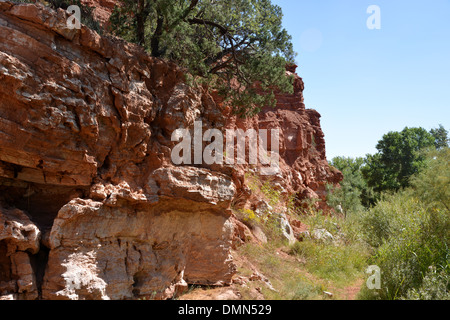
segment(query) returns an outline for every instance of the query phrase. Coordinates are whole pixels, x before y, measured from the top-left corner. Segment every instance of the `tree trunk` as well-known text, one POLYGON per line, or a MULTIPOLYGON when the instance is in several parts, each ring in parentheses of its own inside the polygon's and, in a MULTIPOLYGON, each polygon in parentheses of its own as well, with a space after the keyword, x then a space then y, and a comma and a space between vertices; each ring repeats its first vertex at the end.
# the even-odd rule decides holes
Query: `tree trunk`
POLYGON ((136 33, 138 45, 145 46, 145 22, 146 18, 145 5, 145 0, 138 0, 138 6, 136 14, 136 20, 137 28, 136 33))
POLYGON ((151 46, 152 56, 157 57, 161 57, 162 53, 160 49, 160 39, 162 35, 163 31, 163 29, 164 19, 162 15, 158 15, 157 24, 157 26, 151 40, 151 46))

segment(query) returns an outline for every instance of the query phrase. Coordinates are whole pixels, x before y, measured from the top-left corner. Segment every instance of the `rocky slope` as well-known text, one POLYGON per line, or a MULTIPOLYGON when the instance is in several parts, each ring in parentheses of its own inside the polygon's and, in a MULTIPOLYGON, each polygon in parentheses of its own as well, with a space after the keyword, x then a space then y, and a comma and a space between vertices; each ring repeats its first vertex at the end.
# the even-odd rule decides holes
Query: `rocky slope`
POLYGON ((302 96, 303 81, 296 75, 294 96, 280 95, 277 109, 266 109, 253 119, 242 120, 232 116, 229 108, 203 89, 190 87, 183 82, 183 73, 177 66, 148 56, 141 48, 110 37, 101 37, 84 26, 79 30, 69 30, 66 25, 67 14, 61 10, 55 12, 43 6, 28 4, 14 4, 2 1, 0 5, 0 296, 16 299, 133 299, 145 297, 165 299, 181 293, 189 284, 224 285, 231 283, 236 270, 231 253, 238 227, 231 209, 233 203, 238 207, 255 206, 256 201, 246 185, 246 174, 251 168, 245 165, 237 166, 218 165, 174 166, 171 160, 172 134, 178 128, 193 130, 195 121, 202 121, 204 128, 278 128, 281 132, 281 171, 272 182, 289 195, 296 194, 298 198, 323 196, 325 182, 339 182, 340 174, 330 170, 325 157, 325 143, 317 111, 305 109, 302 96))

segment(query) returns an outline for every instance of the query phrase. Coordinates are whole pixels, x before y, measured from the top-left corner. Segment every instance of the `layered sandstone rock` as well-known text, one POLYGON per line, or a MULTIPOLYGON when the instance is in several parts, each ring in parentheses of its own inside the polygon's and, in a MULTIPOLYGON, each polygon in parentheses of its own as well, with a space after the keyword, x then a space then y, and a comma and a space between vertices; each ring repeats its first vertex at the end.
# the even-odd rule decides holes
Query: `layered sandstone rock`
MULTIPOLYGON (((173 167, 170 160, 171 132, 180 126, 188 127, 197 119, 216 117, 213 106, 202 101, 201 91, 192 89, 182 83, 182 74, 175 66, 150 57, 140 49, 117 40, 102 38, 85 27, 78 31, 66 29, 64 11, 55 12, 42 6, 22 5, 0 2, 0 184, 1 212, 6 224, 14 226, 15 220, 10 212, 29 216, 24 228, 37 235, 42 231, 42 251, 48 252, 40 262, 48 266, 33 284, 39 285, 43 299, 124 299, 140 297, 169 298, 188 283, 209 284, 230 284, 235 269, 230 254, 232 229, 229 207, 236 191, 232 179, 221 173, 199 168, 173 167), (175 109, 181 115, 175 118, 175 109)), ((19 258, 21 265, 26 264, 24 253, 31 258, 39 249, 39 238, 34 239, 32 247, 29 237, 13 237, 17 228, 3 231, 0 242, 5 249, 1 284, 19 279, 0 293, 5 294, 24 291, 18 281, 28 281, 32 270, 16 275, 12 270, 19 258)))
POLYGON ((92 8, 94 8, 93 11, 93 15, 94 19, 98 21, 103 27, 107 29, 109 26, 109 18, 116 5, 120 5, 120 2, 116 0, 81 0, 81 3, 92 8))
MULTIPOLYGON (((280 94, 276 95, 277 103, 275 108, 266 107, 257 115, 249 120, 231 116, 231 110, 227 109, 227 129, 241 129, 245 131, 249 129, 258 130, 265 129, 269 132, 275 130, 279 132, 280 140, 280 161, 278 174, 265 178, 284 195, 295 195, 298 200, 307 199, 314 199, 323 200, 319 204, 323 210, 327 208, 324 202, 326 198, 326 184, 338 184, 344 178, 340 172, 330 167, 326 159, 326 155, 324 134, 320 125, 320 115, 316 110, 306 109, 303 96, 304 85, 303 81, 295 72, 297 66, 290 66, 286 74, 294 78, 294 95, 280 94)), ((245 175, 248 170, 248 166, 236 166, 234 174, 235 182, 239 190, 245 189, 246 182, 245 175)), ((251 205, 256 211, 258 199, 251 199, 246 191, 238 194, 241 207, 251 205)))
POLYGON ((0 6, 0 229, 0 295, 10 295, 19 299, 133 299, 143 297, 162 299, 173 297, 184 290, 188 284, 219 285, 230 284, 235 271, 231 251, 238 229, 230 208, 233 202, 247 203, 252 196, 246 192, 245 178, 246 166, 213 165, 175 166, 170 159, 175 143, 170 140, 174 131, 181 128, 193 131, 195 122, 201 121, 204 128, 278 128, 281 132, 281 173, 272 181, 289 194, 320 197, 326 183, 339 181, 339 175, 329 170, 325 157, 324 141, 317 112, 305 109, 302 96, 303 83, 297 75, 294 96, 280 95, 277 109, 266 109, 256 117, 245 121, 232 116, 229 109, 203 89, 186 86, 182 71, 174 65, 148 56, 141 48, 110 37, 101 37, 84 26, 78 31, 66 27, 67 14, 61 10, 55 12, 43 6, 2 2, 0 6))
POLYGON ((30 255, 35 255, 39 252, 41 235, 40 230, 33 224, 25 213, 18 209, 6 209, 0 207, 0 295, 11 294, 23 299, 34 299, 38 298, 38 290, 34 271, 31 266, 30 255))

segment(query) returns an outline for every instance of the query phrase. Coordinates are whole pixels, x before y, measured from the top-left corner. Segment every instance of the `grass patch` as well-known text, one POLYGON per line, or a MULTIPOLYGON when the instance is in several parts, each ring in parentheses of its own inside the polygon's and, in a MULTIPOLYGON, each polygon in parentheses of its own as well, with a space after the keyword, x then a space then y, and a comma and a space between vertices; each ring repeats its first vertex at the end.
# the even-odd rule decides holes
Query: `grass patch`
MULTIPOLYGON (((361 239, 360 223, 355 223, 353 215, 343 216, 326 216, 313 205, 308 206, 307 214, 295 206, 292 198, 286 199, 271 185, 270 181, 264 181, 252 174, 246 174, 246 183, 256 197, 264 200, 274 209, 265 215, 259 216, 253 211, 248 209, 234 210, 240 220, 250 226, 259 226, 267 236, 269 242, 263 245, 252 243, 247 243, 238 249, 238 254, 245 258, 255 267, 270 280, 276 291, 271 290, 263 284, 250 282, 249 288, 244 288, 242 293, 244 298, 248 298, 252 290, 256 288, 266 299, 279 300, 305 300, 330 299, 324 295, 324 291, 335 292, 334 299, 345 298, 338 295, 348 287, 364 278, 364 272, 368 265, 369 249, 361 239), (320 229, 325 229, 335 237, 335 241, 322 242, 308 238, 302 242, 297 242, 290 247, 280 235, 280 228, 273 213, 282 210, 310 226, 311 230, 320 229)), ((241 275, 251 273, 247 268, 240 268, 241 275)))
MULTIPOLYGON (((365 247, 344 244, 336 246, 332 244, 321 243, 311 240, 302 242, 298 242, 292 247, 287 246, 282 242, 272 241, 265 245, 260 245, 252 243, 247 243, 238 250, 239 255, 245 257, 255 267, 270 280, 276 292, 271 290, 261 282, 255 283, 250 283, 250 287, 242 292, 244 299, 249 299, 249 292, 257 285, 266 299, 273 300, 320 300, 329 298, 324 295, 324 291, 329 291, 335 293, 334 299, 345 299, 339 295, 344 289, 363 277, 363 273, 367 265, 368 254, 365 247)), ((251 271, 240 268, 239 270, 248 275, 251 271)))
POLYGON ((364 246, 359 244, 339 245, 312 240, 308 239, 303 242, 298 242, 292 246, 290 253, 304 260, 306 269, 313 274, 321 278, 331 280, 338 283, 346 284, 351 282, 362 275, 364 270, 367 266, 368 253, 364 246))
MULTIPOLYGON (((261 282, 249 282, 248 288, 244 288, 240 291, 244 299, 252 299, 251 293, 252 289, 258 288, 266 300, 316 300, 322 298, 322 293, 327 286, 326 283, 322 283, 319 279, 311 279, 307 277, 304 269, 302 269, 301 265, 295 258, 287 259, 284 257, 280 257, 280 250, 276 244, 283 246, 282 242, 276 243, 272 242, 264 246, 259 245, 252 243, 247 243, 239 249, 239 254, 249 260, 263 275, 269 279, 276 291, 271 290, 270 288, 261 282)), ((242 267, 238 270, 244 274, 248 274, 252 271, 242 267)), ((287 246, 281 249, 287 250, 287 246)))

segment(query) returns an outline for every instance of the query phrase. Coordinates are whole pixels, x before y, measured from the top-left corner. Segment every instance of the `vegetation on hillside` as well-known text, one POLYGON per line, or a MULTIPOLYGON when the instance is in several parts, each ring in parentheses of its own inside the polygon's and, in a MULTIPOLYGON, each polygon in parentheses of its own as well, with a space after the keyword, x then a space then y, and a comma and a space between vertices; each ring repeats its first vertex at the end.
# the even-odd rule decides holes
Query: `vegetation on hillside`
MULTIPOLYGON (((312 205, 305 211, 296 209, 294 198, 286 198, 267 181, 263 182, 256 176, 248 176, 250 190, 268 203, 266 211, 258 213, 249 209, 235 210, 235 215, 251 228, 259 228, 267 237, 268 243, 249 242, 237 249, 245 263, 240 264, 240 273, 250 276, 256 267, 269 278, 273 286, 259 288, 264 297, 271 299, 324 299, 324 292, 341 292, 355 283, 360 283, 360 299, 450 299, 450 153, 448 131, 442 126, 428 131, 422 128, 406 128, 400 132, 388 132, 376 145, 378 153, 357 159, 338 157, 329 163, 344 174, 344 179, 339 187, 329 186, 327 203, 334 209, 334 214, 325 214, 312 205), (289 245, 281 232, 280 221, 285 213, 309 226, 309 233, 302 240, 289 245), (365 270, 370 264, 381 268, 381 289, 369 290, 365 284, 365 270), (314 235, 315 231, 332 235, 325 239, 314 235)), ((173 61, 186 69, 192 80, 206 83, 230 101, 239 115, 248 116, 258 112, 260 106, 274 104, 274 88, 287 92, 292 91, 292 80, 285 76, 286 64, 292 63, 295 56, 290 36, 282 26, 282 9, 267 0, 185 0, 121 0, 111 17, 112 32, 147 49, 153 56, 173 61)), ((100 27, 92 16, 93 8, 82 5, 80 0, 74 0, 69 2, 81 7, 83 23, 100 32, 100 27)), ((69 1, 51 0, 41 2, 54 8, 68 9, 69 1)), ((251 284, 243 297, 251 298, 251 284)), ((15 2, 36 2, 29 0, 15 0, 15 2)), ((342 298, 346 295, 337 294, 334 298, 342 298)))
POLYGON ((282 26, 282 12, 280 7, 272 4, 270 0, 238 0, 234 1, 216 0, 189 0, 184 1, 172 0, 121 0, 110 18, 113 33, 129 41, 143 46, 153 56, 168 59, 185 68, 195 81, 206 82, 211 88, 215 89, 234 106, 236 113, 244 117, 255 114, 262 106, 275 104, 274 89, 276 88, 284 92, 293 92, 292 79, 285 75, 286 64, 293 63, 295 55, 291 41, 291 37, 282 26))
POLYGON ((449 147, 448 133, 442 125, 438 129, 433 129, 429 132, 422 128, 406 128, 400 132, 390 132, 383 136, 377 145, 378 152, 373 155, 368 155, 364 158, 353 158, 337 157, 331 160, 330 164, 340 170, 344 175, 344 180, 341 184, 341 188, 334 188, 330 187, 329 204, 335 208, 340 204, 345 210, 358 211, 359 204, 366 208, 373 206, 380 199, 382 194, 388 192, 395 192, 411 186, 411 178, 425 168, 427 164, 427 155, 430 150, 441 150, 449 147))
POLYGON ((254 292, 259 292, 265 299, 276 300, 310 300, 333 299, 354 299, 359 289, 369 256, 369 247, 362 239, 359 232, 351 219, 345 219, 341 216, 327 216, 312 206, 310 211, 306 214, 296 206, 293 197, 286 197, 274 187, 270 180, 263 180, 255 174, 248 173, 246 177, 247 186, 251 189, 253 195, 270 205, 268 211, 258 212, 248 209, 233 210, 237 217, 253 230, 260 229, 267 237, 267 244, 259 240, 249 241, 237 249, 236 260, 238 267, 238 275, 250 277, 256 270, 269 279, 271 286, 263 285, 259 282, 251 282, 239 288, 243 298, 251 300, 262 297, 254 292), (301 221, 310 228, 305 234, 302 241, 296 241, 292 246, 283 234, 279 218, 283 213, 301 221), (313 230, 322 230, 327 229, 334 235, 334 239, 319 239, 311 235, 313 230), (351 289, 357 291, 352 294, 351 289))
POLYGON ((372 255, 367 263, 381 267, 382 277, 382 289, 369 291, 365 286, 360 298, 377 299, 449 299, 450 277, 450 151, 448 144, 448 132, 441 126, 428 132, 421 128, 407 128, 401 132, 392 132, 384 136, 377 146, 379 153, 364 159, 352 159, 336 158, 331 162, 343 172, 345 177, 341 187, 331 191, 329 198, 332 205, 341 204, 359 227, 361 238, 371 247, 372 255), (372 201, 367 202, 367 194, 371 195, 372 201))
MULTIPOLYGON (((391 168, 406 168, 402 174, 386 174, 392 181, 385 185, 386 180, 378 182, 381 187, 389 184, 392 188, 382 192, 369 182, 364 173, 369 163, 367 159, 334 158, 331 164, 343 172, 345 178, 339 188, 329 188, 328 204, 333 207, 343 209, 332 214, 325 214, 312 205, 306 210, 297 210, 291 199, 285 199, 267 182, 262 182, 254 175, 249 176, 249 186, 253 192, 273 206, 272 213, 266 213, 262 219, 250 209, 237 214, 251 226, 256 225, 269 235, 267 244, 249 242, 237 250, 239 254, 249 261, 268 277, 276 290, 261 288, 265 298, 274 299, 329 299, 325 292, 331 292, 334 299, 347 299, 349 290, 356 287, 359 294, 352 298, 394 300, 402 299, 415 300, 431 300, 450 299, 450 152, 446 130, 440 125, 439 136, 421 129, 407 128, 401 132, 385 135, 378 146, 388 146, 378 149, 385 164, 369 169, 375 171, 377 167, 382 173, 391 168), (309 226, 309 235, 292 245, 288 244, 279 231, 279 226, 271 217, 275 211, 284 209, 287 214, 309 226), (378 266, 381 271, 381 289, 369 290, 365 283, 369 276, 365 272, 370 265, 378 266), (315 230, 326 230, 334 237, 322 240, 314 235, 315 230), (389 157, 389 153, 401 155, 389 157)), ((244 298, 252 299, 251 291, 253 284, 244 291, 244 298)), ((240 272, 244 274, 251 273, 244 265, 240 265, 240 272)))
POLYGON ((293 77, 286 77, 286 66, 294 63, 295 55, 291 37, 282 25, 282 7, 272 4, 270 0, 237 0, 233 1, 219 0, 119 0, 110 18, 110 27, 105 31, 93 17, 94 8, 82 4, 80 0, 12 0, 17 3, 33 3, 37 1, 54 9, 60 8, 66 10, 71 4, 80 7, 82 23, 101 34, 107 32, 144 47, 152 56, 172 61, 185 69, 188 83, 207 84, 209 88, 216 91, 234 108, 234 112, 242 117, 247 117, 258 113, 263 106, 274 106, 276 102, 275 95, 276 90, 287 93, 293 93, 293 77))

